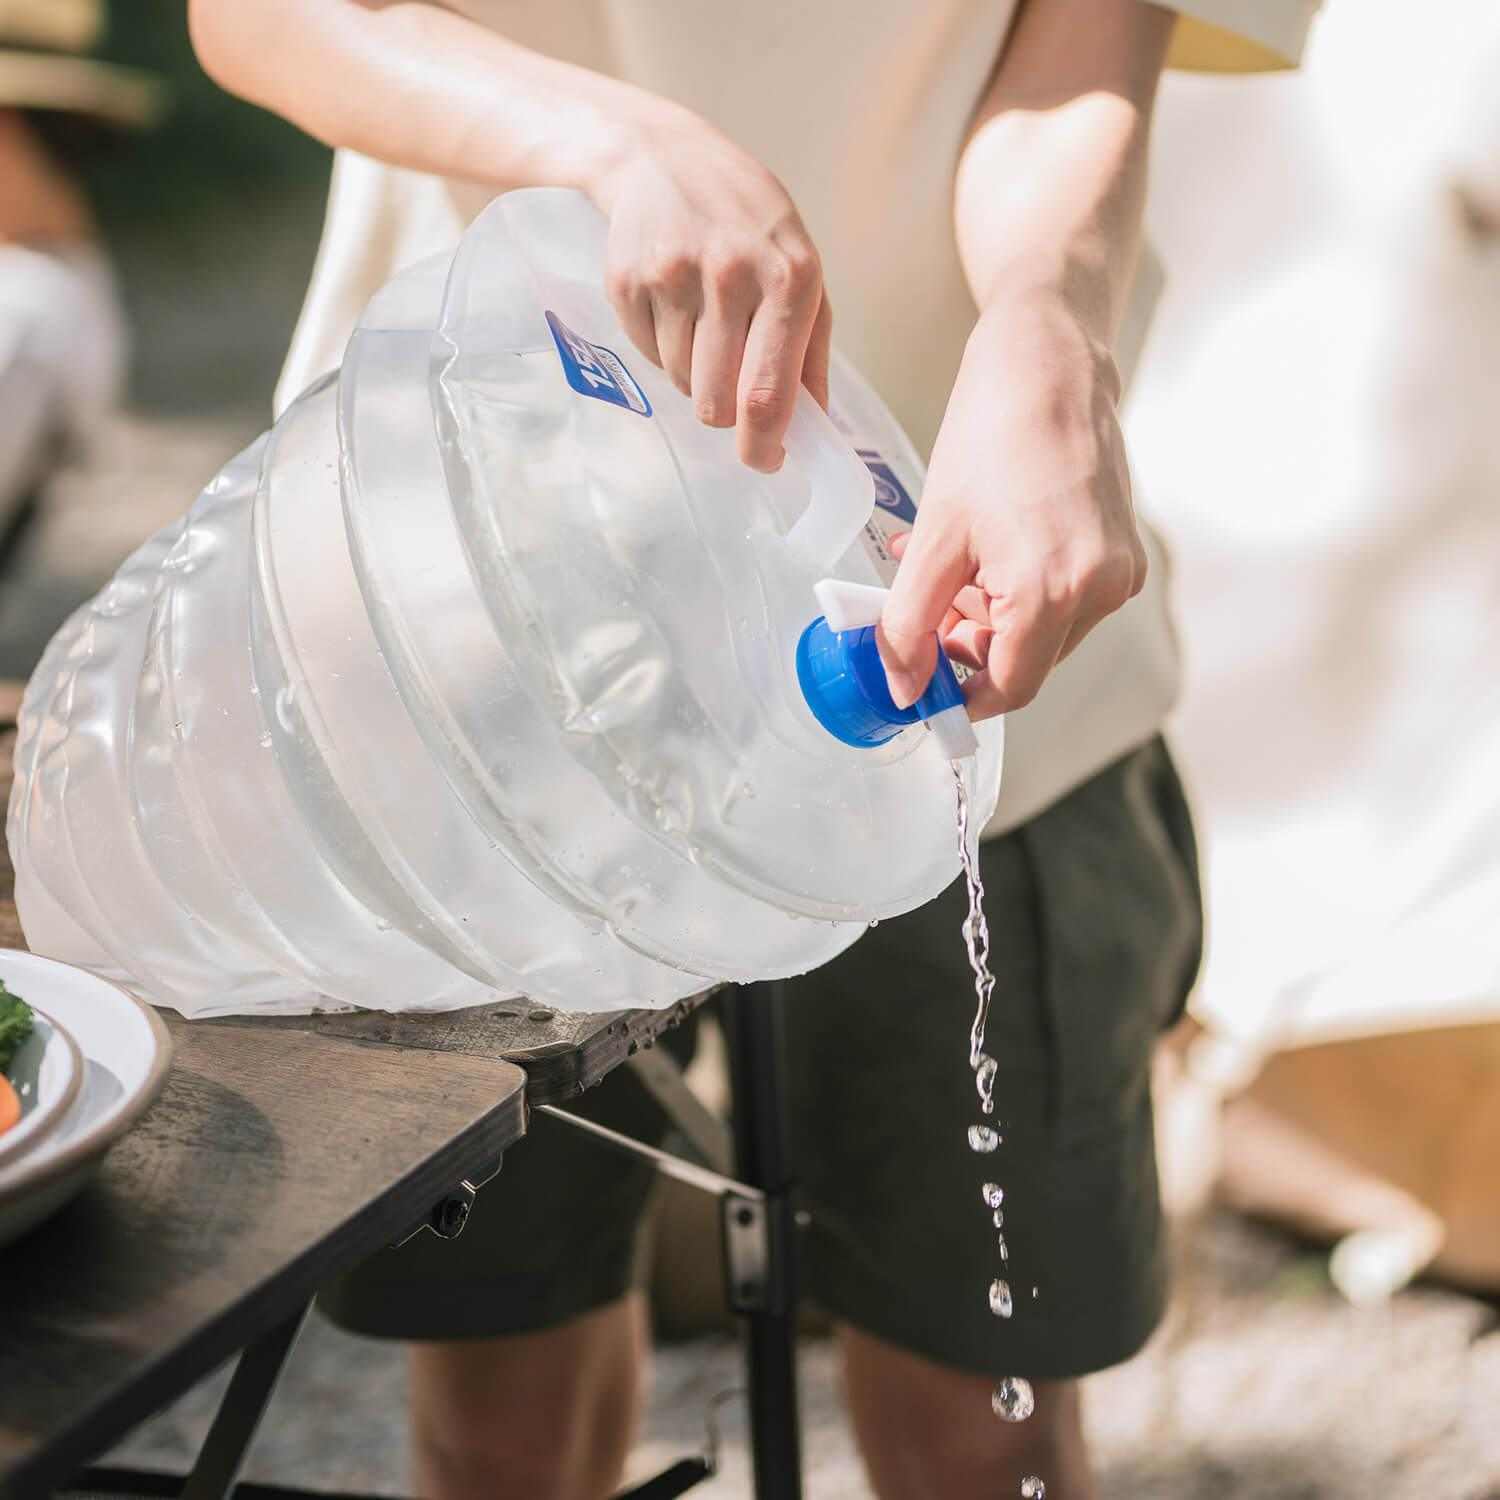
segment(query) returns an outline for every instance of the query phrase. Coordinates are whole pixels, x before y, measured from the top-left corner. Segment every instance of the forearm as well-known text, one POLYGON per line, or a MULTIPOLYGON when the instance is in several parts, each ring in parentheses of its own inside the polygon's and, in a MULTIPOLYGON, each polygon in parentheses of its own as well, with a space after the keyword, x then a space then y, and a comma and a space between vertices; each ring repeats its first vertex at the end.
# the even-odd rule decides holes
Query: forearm
POLYGON ((973 295, 982 311, 1002 299, 1013 300, 1037 292, 1060 294, 1089 333, 1107 347, 1120 322, 1138 245, 1145 190, 1148 133, 1156 86, 1173 23, 1171 13, 1137 0, 1028 0, 979 109, 958 168, 955 187, 955 227, 960 255, 973 295))
POLYGON ((981 315, 967 343, 930 463, 923 502, 881 623, 881 649, 896 702, 915 702, 932 674, 938 630, 949 652, 976 670, 964 692, 977 718, 1025 706, 1055 666, 1103 619, 1140 591, 1147 567, 1130 500, 1129 473, 1116 414, 1119 381, 1109 350, 1123 310, 1141 225, 1148 123, 1173 19, 1141 0, 1023 0, 1022 12, 979 109, 956 174, 955 213, 958 249, 981 315))
POLYGON ((347 147, 400 166, 481 182, 497 191, 528 185, 567 185, 592 190, 620 150, 627 130, 670 108, 639 89, 523 48, 453 12, 420 0, 379 4, 347 0, 190 0, 193 41, 203 66, 223 87, 283 116, 329 145, 347 147))

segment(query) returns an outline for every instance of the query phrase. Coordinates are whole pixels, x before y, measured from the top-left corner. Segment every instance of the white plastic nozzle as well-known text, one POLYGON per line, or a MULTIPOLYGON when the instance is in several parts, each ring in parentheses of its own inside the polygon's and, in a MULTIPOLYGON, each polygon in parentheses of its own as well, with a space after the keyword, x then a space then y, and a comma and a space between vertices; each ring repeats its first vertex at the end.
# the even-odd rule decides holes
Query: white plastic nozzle
POLYGON ((945 758, 952 762, 976 756, 979 747, 977 737, 966 709, 961 706, 955 706, 933 715, 924 721, 933 734, 945 758))
POLYGON ((890 593, 886 588, 826 577, 813 586, 815 595, 830 629, 840 633, 877 624, 890 593))

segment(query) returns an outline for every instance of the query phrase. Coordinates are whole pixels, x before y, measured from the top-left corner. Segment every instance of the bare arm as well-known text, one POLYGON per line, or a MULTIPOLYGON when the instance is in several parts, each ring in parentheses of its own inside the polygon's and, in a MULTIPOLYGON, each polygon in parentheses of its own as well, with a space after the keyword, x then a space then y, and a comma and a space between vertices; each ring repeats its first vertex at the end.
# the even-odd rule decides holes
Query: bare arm
POLYGON ((979 308, 1029 287, 1060 292, 1102 341, 1111 339, 1119 321, 1139 242, 1145 195, 1148 136, 1157 83, 1175 18, 1170 12, 1137 0, 1030 0, 978 112, 959 165, 955 188, 955 223, 960 255, 979 308))
POLYGON ((1109 350, 1123 310, 1139 240, 1150 115, 1173 20, 1170 13, 1138 0, 1028 0, 979 109, 956 174, 955 227, 960 256, 980 310, 935 448, 926 493, 885 618, 882 644, 897 700, 917 697, 936 663, 936 629, 953 655, 980 670, 968 689, 976 717, 1021 706, 1032 698, 1051 669, 1099 621, 1138 592, 1146 573, 1115 409, 1120 389, 1109 350))
POLYGON ((817 255, 785 190, 770 173, 692 112, 633 86, 526 49, 455 13, 417 0, 189 0, 192 37, 201 63, 220 85, 280 115, 322 140, 401 166, 479 182, 497 191, 529 185, 573 186, 587 192, 610 219, 610 294, 632 339, 694 399, 699 417, 711 426, 736 427, 740 456, 757 468, 775 469, 799 382, 825 400, 830 322, 817 255))
POLYGON ((347 147, 395 165, 481 182, 496 189, 549 184, 587 188, 624 148, 627 123, 658 101, 632 87, 528 50, 454 12, 417 0, 381 4, 345 0, 190 0, 189 17, 193 42, 202 66, 222 87, 280 115, 332 147, 347 147))

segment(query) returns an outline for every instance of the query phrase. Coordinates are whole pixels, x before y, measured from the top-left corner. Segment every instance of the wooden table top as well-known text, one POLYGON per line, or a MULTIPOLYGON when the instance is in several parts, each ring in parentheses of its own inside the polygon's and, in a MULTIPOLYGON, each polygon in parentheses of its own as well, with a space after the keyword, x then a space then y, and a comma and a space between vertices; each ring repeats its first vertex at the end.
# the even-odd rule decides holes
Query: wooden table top
MULTIPOLYGON (((253 1338, 290 1314, 333 1274, 405 1233, 465 1176, 478 1175, 524 1133, 526 1105, 578 1094, 693 1008, 692 1001, 663 1012, 567 1015, 515 1002, 438 1015, 400 1017, 382 1014, 186 1022, 164 1011, 176 1051, 165 1092, 143 1121, 112 1150, 98 1176, 69 1208, 0 1254, 0 1498, 43 1493, 253 1338)), ((0 810, 8 799, 18 690, 0 682, 0 810)), ((24 947, 13 899, 13 872, 0 842, 0 945, 24 947)))

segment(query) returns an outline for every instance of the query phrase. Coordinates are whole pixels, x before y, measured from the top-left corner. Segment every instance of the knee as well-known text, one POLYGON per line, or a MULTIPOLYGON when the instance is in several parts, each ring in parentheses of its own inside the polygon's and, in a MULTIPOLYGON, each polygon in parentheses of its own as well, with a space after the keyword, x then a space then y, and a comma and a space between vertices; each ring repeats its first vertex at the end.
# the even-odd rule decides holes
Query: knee
POLYGON ((850 1414, 875 1491, 884 1500, 920 1500, 1017 1493, 1021 1479, 1034 1473, 1046 1476, 1049 1495, 1070 1496, 1090 1494, 1076 1381, 1035 1382, 1036 1406, 1031 1418, 1019 1423, 1004 1422, 993 1413, 990 1398, 995 1380, 943 1366, 848 1328, 841 1334, 850 1414))
POLYGON ((640 1311, 626 1302, 545 1333, 450 1344, 413 1346, 411 1357, 411 1425, 413 1470, 417 1493, 432 1500, 604 1500, 618 1483, 637 1422, 643 1337, 640 1311))

